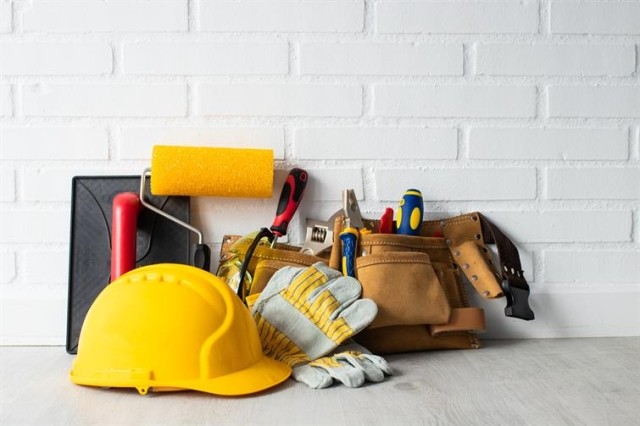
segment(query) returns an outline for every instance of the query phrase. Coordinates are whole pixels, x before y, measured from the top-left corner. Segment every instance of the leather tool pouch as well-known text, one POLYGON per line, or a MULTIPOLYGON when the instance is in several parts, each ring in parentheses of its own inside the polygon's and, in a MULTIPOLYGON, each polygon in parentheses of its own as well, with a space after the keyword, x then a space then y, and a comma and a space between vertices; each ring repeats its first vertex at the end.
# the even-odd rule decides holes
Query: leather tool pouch
MULTIPOLYGON (((483 309, 471 307, 461 278, 463 273, 481 296, 489 299, 507 296, 508 302, 505 314, 525 319, 533 319, 533 313, 529 308, 527 299, 529 288, 522 275, 517 249, 498 229, 479 213, 471 213, 444 220, 423 222, 420 236, 377 233, 379 221, 363 219, 364 224, 372 233, 359 235, 356 262, 356 277, 362 284, 364 298, 373 299, 378 306, 378 315, 368 327, 354 338, 374 353, 389 353, 438 349, 478 348, 480 344, 475 333, 485 329, 483 309), (499 270, 485 244, 497 244, 501 263, 499 270)), ((334 242, 329 265, 337 270, 341 267, 342 249, 339 235, 344 226, 344 217, 337 217, 334 227, 334 242)))
MULTIPOLYGON (((490 299, 506 296, 507 300, 505 315, 530 320, 534 317, 528 303, 529 287, 523 276, 516 247, 502 232, 479 213, 471 213, 440 221, 423 221, 420 236, 377 233, 379 220, 364 220, 364 224, 373 233, 360 235, 356 263, 356 276, 363 286, 363 297, 373 299, 378 306, 378 315, 370 325, 354 338, 374 353, 389 353, 441 349, 480 348, 480 343, 476 333, 485 329, 484 310, 470 306, 462 279, 462 273, 482 297, 490 299), (500 261, 497 266, 486 244, 496 244, 500 261)), ((299 247, 279 243, 275 249, 266 244, 257 245, 248 263, 244 287, 249 295, 260 293, 276 271, 286 266, 309 266, 319 261, 327 263, 334 269, 341 270, 342 246, 339 234, 344 227, 344 218, 340 216, 335 220, 333 248, 327 258, 300 253, 299 247)), ((253 238, 230 235, 224 237, 217 274, 236 289, 241 268, 253 238)))
MULTIPOLYGON (((301 253, 299 247, 279 243, 274 249, 266 244, 258 244, 249 261, 245 278, 244 287, 247 294, 255 294, 261 292, 276 271, 286 266, 294 266, 301 267, 309 266, 319 261, 328 262, 328 254, 324 258, 301 253)), ((242 265, 245 261, 247 251, 253 239, 249 237, 242 237, 235 235, 225 235, 223 241, 220 254, 220 265, 216 274, 227 282, 236 291, 242 265)))

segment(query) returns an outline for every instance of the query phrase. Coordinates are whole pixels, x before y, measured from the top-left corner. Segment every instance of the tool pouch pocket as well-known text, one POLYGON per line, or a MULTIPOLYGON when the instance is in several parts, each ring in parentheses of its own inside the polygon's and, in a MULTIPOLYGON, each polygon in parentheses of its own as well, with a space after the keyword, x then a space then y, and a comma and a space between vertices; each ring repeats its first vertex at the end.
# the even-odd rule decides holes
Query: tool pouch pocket
MULTIPOLYGON (((374 300, 378 306, 378 314, 369 327, 370 329, 394 325, 409 324, 439 324, 448 322, 450 314, 450 308, 443 288, 430 261, 429 255, 421 252, 384 252, 358 257, 356 261, 357 278, 361 282, 363 289, 362 297, 374 300)), ((372 234, 365 236, 374 238, 383 234, 372 234)))
MULTIPOLYGON (((320 261, 328 263, 328 253, 326 258, 300 253, 300 247, 283 244, 278 244, 274 249, 266 244, 259 244, 255 249, 248 263, 244 283, 245 295, 260 293, 276 271, 286 266, 306 267, 320 261)), ((220 254, 220 263, 216 275, 227 282, 233 289, 237 291, 240 273, 243 263, 247 261, 246 257, 247 251, 252 242, 252 237, 241 237, 237 235, 226 235, 223 239, 220 254)))
MULTIPOLYGON (((360 234, 356 256, 356 277, 363 286, 363 297, 372 299, 378 306, 378 314, 373 323, 354 338, 374 353, 389 353, 441 349, 479 348, 480 343, 476 333, 485 329, 484 310, 470 305, 462 278, 463 274, 483 298, 501 298, 510 287, 502 285, 504 262, 497 268, 485 243, 498 243, 491 238, 487 229, 491 224, 484 226, 485 220, 478 212, 439 221, 427 221, 422 224, 419 236, 377 233, 379 221, 364 219, 364 226, 372 232, 360 234)), ((334 227, 334 241, 329 265, 336 269, 341 269, 342 247, 339 235, 344 226, 344 217, 337 217, 334 227)), ((512 244, 506 251, 514 267, 506 267, 517 271, 515 275, 524 283, 528 296, 528 287, 522 276, 517 251, 512 244)))

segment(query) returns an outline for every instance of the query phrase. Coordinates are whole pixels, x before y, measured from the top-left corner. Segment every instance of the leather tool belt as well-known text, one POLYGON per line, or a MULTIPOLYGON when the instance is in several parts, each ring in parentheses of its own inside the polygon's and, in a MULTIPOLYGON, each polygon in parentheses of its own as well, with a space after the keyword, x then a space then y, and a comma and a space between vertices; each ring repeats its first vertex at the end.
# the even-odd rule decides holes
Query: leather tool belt
MULTIPOLYGON (((528 302, 529 287, 523 275, 517 248, 499 229, 480 213, 475 212, 443 220, 423 221, 419 236, 378 233, 380 221, 363 219, 364 225, 371 232, 360 234, 355 260, 356 276, 363 286, 363 297, 373 299, 378 306, 378 315, 368 327, 354 338, 374 353, 389 353, 441 349, 480 348, 480 342, 476 333, 485 330, 484 311, 480 308, 471 306, 463 282, 463 275, 484 299, 506 298, 505 316, 528 320, 535 319, 528 302), (488 244, 496 244, 499 261, 494 260, 488 244)), ((340 233, 345 228, 345 216, 335 218, 333 246, 329 255, 321 257, 300 253, 300 248, 281 244, 273 248, 266 245, 257 245, 247 260, 246 255, 252 239, 226 235, 222 245, 218 275, 236 286, 241 265, 248 261, 243 286, 248 294, 260 293, 275 272, 285 266, 308 266, 318 261, 326 262, 334 269, 341 270, 342 248, 340 233)))

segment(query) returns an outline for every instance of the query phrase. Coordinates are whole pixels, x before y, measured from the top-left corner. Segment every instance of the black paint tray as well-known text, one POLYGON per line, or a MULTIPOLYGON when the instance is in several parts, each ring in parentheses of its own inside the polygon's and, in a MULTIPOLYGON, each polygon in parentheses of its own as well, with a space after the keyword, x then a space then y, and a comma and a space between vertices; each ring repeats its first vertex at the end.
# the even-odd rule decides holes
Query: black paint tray
MULTIPOLYGON (((140 176, 87 176, 73 178, 72 185, 70 256, 66 348, 67 352, 73 354, 77 352, 78 340, 82 324, 89 308, 97 296, 110 281, 112 201, 114 197, 121 192, 140 193, 140 176)), ((137 244, 136 267, 159 263, 175 263, 188 264, 190 251, 190 231, 148 209, 143 208, 137 219, 137 244)), ((151 195, 147 184, 145 200, 173 216, 188 223, 190 201, 189 197, 179 196, 162 197, 151 195)))

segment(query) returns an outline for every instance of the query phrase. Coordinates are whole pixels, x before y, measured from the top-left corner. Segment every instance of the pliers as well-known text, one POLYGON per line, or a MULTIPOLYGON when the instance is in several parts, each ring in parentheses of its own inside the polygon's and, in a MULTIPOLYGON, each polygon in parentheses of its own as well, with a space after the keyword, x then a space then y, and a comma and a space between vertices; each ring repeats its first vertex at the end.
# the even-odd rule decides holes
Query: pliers
POLYGON ((355 277, 355 261, 359 235, 362 230, 366 232, 355 193, 354 189, 344 189, 342 195, 343 211, 345 218, 345 227, 341 233, 340 237, 342 244, 342 269, 343 275, 348 276, 355 277))

